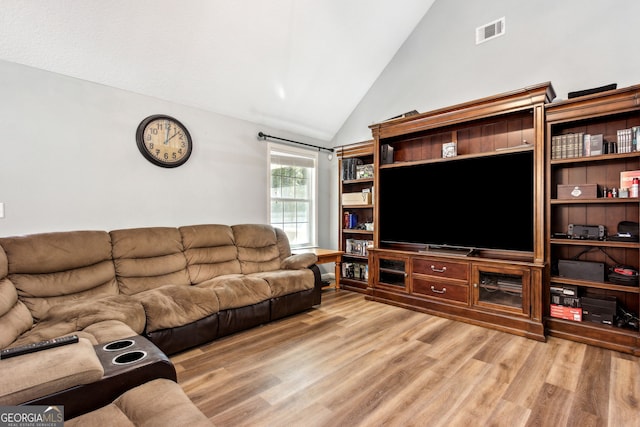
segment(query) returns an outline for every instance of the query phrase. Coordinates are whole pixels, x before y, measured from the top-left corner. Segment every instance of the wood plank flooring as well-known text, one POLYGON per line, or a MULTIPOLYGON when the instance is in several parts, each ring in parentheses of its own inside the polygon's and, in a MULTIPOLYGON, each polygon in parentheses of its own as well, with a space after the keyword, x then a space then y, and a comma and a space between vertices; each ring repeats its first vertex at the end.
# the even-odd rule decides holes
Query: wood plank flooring
POLYGON ((178 381, 195 404, 218 426, 466 426, 585 426, 640 427, 640 358, 612 351, 551 337, 545 343, 442 318, 366 300, 363 295, 343 290, 324 291, 322 305, 310 311, 227 337, 171 357, 178 373, 178 381))

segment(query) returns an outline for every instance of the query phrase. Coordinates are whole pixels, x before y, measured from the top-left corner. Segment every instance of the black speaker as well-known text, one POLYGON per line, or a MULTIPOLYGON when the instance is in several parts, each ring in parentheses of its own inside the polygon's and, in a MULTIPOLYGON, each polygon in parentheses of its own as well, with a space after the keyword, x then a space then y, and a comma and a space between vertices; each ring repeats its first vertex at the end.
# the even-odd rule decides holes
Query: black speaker
POLYGON ((392 146, 388 144, 383 144, 381 147, 381 164, 390 164, 394 162, 394 156, 393 154, 394 150, 392 146))
POLYGON ((603 86, 589 89, 570 92, 568 94, 568 99, 599 93, 604 91, 615 90, 618 84, 614 83, 603 86))
POLYGON ((596 262, 573 260, 561 260, 558 261, 559 276, 576 279, 587 280, 598 282, 604 282, 605 278, 605 267, 604 263, 596 262))

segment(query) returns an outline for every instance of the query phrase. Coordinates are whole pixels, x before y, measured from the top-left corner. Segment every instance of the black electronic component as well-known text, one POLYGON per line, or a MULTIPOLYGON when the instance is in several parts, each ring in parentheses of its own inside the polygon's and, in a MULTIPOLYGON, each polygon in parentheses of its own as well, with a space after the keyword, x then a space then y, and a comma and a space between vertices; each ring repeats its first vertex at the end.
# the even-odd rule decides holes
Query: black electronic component
POLYGON ((600 297, 596 298, 586 297, 581 297, 581 304, 583 311, 583 320, 585 321, 610 325, 613 325, 616 314, 617 299, 614 297, 600 297))
POLYGON ((602 225, 584 225, 568 224, 568 234, 569 238, 575 239, 588 240, 604 240, 606 236, 606 228, 602 225))
POLYGON ((573 260, 562 260, 558 260, 558 268, 559 276, 569 278, 581 280, 587 280, 597 282, 605 282, 605 264, 602 262, 597 262, 573 260))

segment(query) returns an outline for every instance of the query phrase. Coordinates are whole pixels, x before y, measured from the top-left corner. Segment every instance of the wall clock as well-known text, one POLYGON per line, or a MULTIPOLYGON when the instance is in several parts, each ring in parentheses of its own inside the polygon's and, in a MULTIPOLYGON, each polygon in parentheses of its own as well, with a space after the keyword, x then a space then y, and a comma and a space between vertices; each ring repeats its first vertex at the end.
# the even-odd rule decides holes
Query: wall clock
POLYGON ((177 167, 185 163, 191 155, 192 149, 192 140, 188 131, 184 125, 175 118, 165 115, 153 115, 142 120, 137 129, 136 136, 136 142, 139 149, 143 156, 152 163, 159 166, 169 168, 177 167))

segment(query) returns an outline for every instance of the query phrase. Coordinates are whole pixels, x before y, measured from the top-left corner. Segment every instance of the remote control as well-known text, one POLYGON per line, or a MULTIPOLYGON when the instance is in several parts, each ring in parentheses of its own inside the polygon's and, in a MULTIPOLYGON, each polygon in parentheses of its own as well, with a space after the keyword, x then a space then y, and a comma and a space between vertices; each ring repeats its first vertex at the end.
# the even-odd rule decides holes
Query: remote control
POLYGON ((78 342, 78 335, 71 335, 69 336, 61 337, 30 344, 26 344, 21 346, 0 350, 0 359, 4 359, 30 353, 74 343, 78 342))

